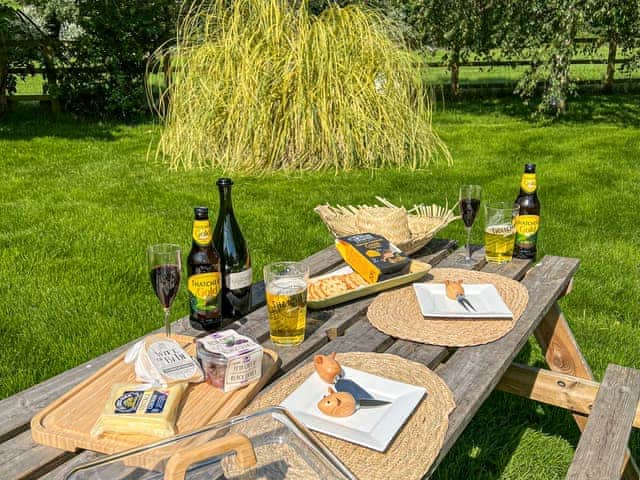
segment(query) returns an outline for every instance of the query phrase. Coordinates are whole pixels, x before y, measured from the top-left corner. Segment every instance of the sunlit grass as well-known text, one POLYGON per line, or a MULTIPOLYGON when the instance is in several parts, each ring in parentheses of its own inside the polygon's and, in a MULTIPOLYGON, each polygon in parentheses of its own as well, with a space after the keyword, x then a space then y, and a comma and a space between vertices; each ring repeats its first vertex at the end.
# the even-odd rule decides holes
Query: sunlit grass
MULTIPOLYGON (((215 217, 217 209, 216 179, 222 170, 171 171, 146 159, 148 145, 158 128, 150 123, 131 125, 76 121, 64 116, 53 122, 46 113, 20 105, 16 112, 0 119, 0 165, 4 174, 0 187, 0 335, 5 341, 0 351, 0 399, 115 348, 162 325, 161 308, 149 285, 144 252, 148 244, 166 241, 179 243, 185 252, 190 248, 192 206, 207 204, 215 217)), ((264 264, 279 260, 299 260, 330 244, 332 238, 312 209, 319 203, 359 204, 372 201, 374 193, 402 205, 455 199, 461 183, 483 184, 485 200, 508 200, 516 198, 523 163, 534 160, 538 165, 542 218, 540 253, 580 258, 581 262, 573 291, 560 304, 596 377, 601 379, 608 362, 640 368, 640 286, 637 217, 634 213, 640 181, 640 95, 583 97, 571 103, 568 117, 552 124, 533 122, 519 100, 494 100, 434 105, 433 122, 456 159, 452 167, 440 164, 413 172, 386 168, 372 174, 369 170, 340 173, 269 174, 262 177, 235 175, 234 209, 252 254, 257 280, 264 264)), ((568 412, 498 392, 492 394, 435 474, 433 480, 562 479, 566 474, 579 434, 568 412)), ((519 361, 542 366, 542 354, 532 342, 520 354, 519 361)), ((463 241, 465 233, 461 222, 455 222, 438 235, 463 241)), ((188 313, 184 284, 174 306, 174 319, 188 313)), ((481 220, 473 229, 473 242, 482 242, 481 220)), ((637 459, 640 443, 637 433, 632 436, 632 452, 637 459)))

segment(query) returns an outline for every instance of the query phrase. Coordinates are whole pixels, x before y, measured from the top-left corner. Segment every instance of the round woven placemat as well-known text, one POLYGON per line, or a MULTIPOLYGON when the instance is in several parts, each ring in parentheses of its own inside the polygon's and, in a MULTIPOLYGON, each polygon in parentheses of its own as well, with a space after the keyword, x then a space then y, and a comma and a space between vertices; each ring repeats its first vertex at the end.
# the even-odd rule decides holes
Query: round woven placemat
POLYGON ((445 279, 460 280, 467 284, 490 283, 494 285, 513 314, 513 320, 461 319, 451 320, 423 317, 419 304, 412 286, 380 294, 369 307, 367 316, 372 325, 381 331, 391 336, 423 343, 452 347, 459 347, 485 344, 499 339, 511 330, 526 308, 528 301, 528 291, 521 283, 498 275, 468 270, 443 268, 431 270, 424 280, 426 282, 443 283, 445 279))
MULTIPOLYGON (((368 372, 372 374, 398 381, 424 387, 427 393, 384 453, 363 447, 324 434, 314 433, 359 479, 404 480, 415 478, 422 478, 440 452, 448 426, 448 416, 455 407, 452 393, 443 380, 425 366, 390 354, 368 353, 348 353, 337 355, 337 359, 342 365, 368 372)), ((248 413, 270 406, 279 404, 314 372, 313 366, 311 361, 280 380, 275 386, 258 397, 242 413, 248 413)), ((295 462, 289 465, 288 474, 295 478, 304 478, 304 469, 303 465, 296 466, 295 462)))

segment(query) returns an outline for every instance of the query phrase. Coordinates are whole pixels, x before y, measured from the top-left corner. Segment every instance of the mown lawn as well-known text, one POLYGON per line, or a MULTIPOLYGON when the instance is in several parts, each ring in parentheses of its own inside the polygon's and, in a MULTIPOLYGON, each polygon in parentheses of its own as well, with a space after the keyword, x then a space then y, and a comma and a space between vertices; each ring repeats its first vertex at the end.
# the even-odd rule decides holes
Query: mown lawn
MULTIPOLYGON (((146 158, 156 127, 150 123, 131 125, 76 121, 65 117, 55 122, 37 110, 25 108, 0 120, 0 160, 3 174, 0 186, 0 337, 4 339, 0 354, 0 398, 6 397, 162 325, 160 308, 148 284, 144 252, 147 245, 162 241, 176 242, 189 249, 192 206, 203 204, 218 208, 214 183, 221 171, 171 172, 146 158)), ((330 243, 331 237, 311 209, 326 201, 344 204, 370 202, 377 194, 399 203, 455 201, 459 184, 473 182, 484 185, 486 199, 514 200, 523 163, 537 162, 543 215, 540 253, 579 257, 582 261, 573 293, 561 303, 596 376, 600 378, 609 361, 640 368, 640 270, 637 208, 640 179, 640 96, 587 97, 574 104, 571 116, 554 124, 532 121, 519 102, 506 100, 437 105, 433 122, 451 149, 455 165, 435 164, 425 172, 394 171, 273 175, 257 178, 235 176, 235 209, 252 253, 256 273, 266 261, 302 258, 330 243)), ((436 479, 547 479, 564 478, 579 434, 567 412, 494 392, 439 470, 436 479)), ((540 351, 532 343, 525 348, 519 360, 540 364, 540 351)), ((184 289, 174 306, 175 318, 187 312, 184 289)), ((441 235, 463 240, 463 228, 455 223, 441 235)), ((640 439, 633 437, 634 452, 639 452, 640 439)), ((480 228, 474 229, 475 242, 481 240, 480 228)))

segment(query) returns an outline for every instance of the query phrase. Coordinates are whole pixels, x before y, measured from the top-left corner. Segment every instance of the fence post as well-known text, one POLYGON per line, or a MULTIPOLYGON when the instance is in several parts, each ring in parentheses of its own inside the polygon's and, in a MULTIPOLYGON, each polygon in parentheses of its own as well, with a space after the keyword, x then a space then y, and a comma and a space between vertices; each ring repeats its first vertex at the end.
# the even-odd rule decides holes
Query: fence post
POLYGON ((609 43, 608 52, 607 67, 606 74, 603 87, 605 91, 613 91, 613 85, 615 72, 615 68, 617 49, 617 38, 613 35, 609 34, 609 43))

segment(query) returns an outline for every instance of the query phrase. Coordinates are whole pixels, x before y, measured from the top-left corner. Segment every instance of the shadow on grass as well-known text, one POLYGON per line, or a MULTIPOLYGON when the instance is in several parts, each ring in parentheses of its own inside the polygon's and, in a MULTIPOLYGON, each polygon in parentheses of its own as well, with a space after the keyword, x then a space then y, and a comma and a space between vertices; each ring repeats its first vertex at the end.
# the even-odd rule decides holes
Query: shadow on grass
POLYGON ((569 100, 569 110, 565 115, 552 119, 534 116, 536 101, 527 106, 520 98, 512 97, 483 99, 475 98, 465 98, 464 94, 459 100, 447 100, 443 103, 441 99, 436 98, 436 109, 467 114, 476 114, 485 115, 490 112, 513 117, 535 123, 553 122, 558 125, 567 124, 609 124, 627 127, 640 127, 640 94, 586 94, 569 100))
MULTIPOLYGON (((117 140, 113 130, 124 125, 135 125, 140 123, 149 122, 148 118, 137 121, 126 121, 114 119, 107 121, 101 121, 94 119, 83 119, 64 113, 54 117, 48 107, 35 102, 18 104, 12 107, 10 111, 0 117, 0 140, 28 140, 41 137, 50 137, 70 139, 89 139, 103 141, 112 141, 117 140)), ((119 132, 118 137, 122 137, 119 132)))

